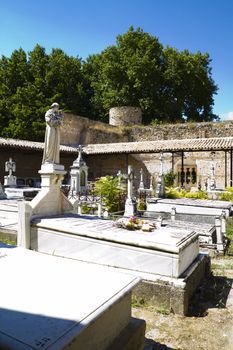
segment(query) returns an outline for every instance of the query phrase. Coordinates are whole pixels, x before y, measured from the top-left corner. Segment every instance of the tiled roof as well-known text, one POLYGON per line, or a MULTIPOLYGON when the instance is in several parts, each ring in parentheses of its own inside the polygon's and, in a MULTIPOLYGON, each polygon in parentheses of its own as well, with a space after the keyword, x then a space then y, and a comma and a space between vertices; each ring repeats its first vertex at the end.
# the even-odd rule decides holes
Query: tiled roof
POLYGON ((126 142, 122 143, 100 144, 90 144, 84 148, 84 153, 91 155, 98 154, 112 154, 123 153, 127 154, 144 153, 172 152, 185 151, 209 151, 226 150, 233 149, 233 137, 228 137, 224 138, 203 138, 193 139, 171 140, 148 141, 138 142, 126 142))
MULTIPOLYGON (((227 137, 225 138, 203 138, 193 139, 171 140, 148 141, 138 142, 109 143, 107 144, 90 144, 84 147, 83 152, 88 155, 103 154, 112 154, 123 153, 127 154, 144 153, 175 152, 182 151, 207 151, 228 150, 233 149, 233 137, 227 137)), ((13 148, 43 151, 45 143, 22 140, 0 138, 0 147, 11 147, 13 148)), ((70 146, 60 145, 60 152, 77 154, 78 152, 76 146, 70 146)))
MULTIPOLYGON (((25 140, 20 140, 8 138, 0 138, 0 147, 9 147, 21 149, 31 150, 33 149, 34 150, 43 151, 44 147, 44 143, 40 142, 29 141, 25 140)), ((60 147, 60 151, 67 153, 78 153, 77 148, 75 147, 61 145, 60 147)))

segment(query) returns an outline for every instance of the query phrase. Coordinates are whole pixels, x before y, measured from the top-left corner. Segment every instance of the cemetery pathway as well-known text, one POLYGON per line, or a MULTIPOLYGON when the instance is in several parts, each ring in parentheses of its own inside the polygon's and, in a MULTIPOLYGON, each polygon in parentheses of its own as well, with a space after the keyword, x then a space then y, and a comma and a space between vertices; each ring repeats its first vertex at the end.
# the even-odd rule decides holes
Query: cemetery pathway
POLYGON ((154 310, 150 307, 143 305, 139 307, 133 307, 133 317, 145 318, 147 325, 145 346, 144 350, 229 350, 233 350, 233 257, 222 257, 224 258, 212 259, 212 276, 201 285, 196 292, 190 304, 189 315, 185 317, 183 316, 171 314, 170 315, 164 314, 163 310, 154 310))

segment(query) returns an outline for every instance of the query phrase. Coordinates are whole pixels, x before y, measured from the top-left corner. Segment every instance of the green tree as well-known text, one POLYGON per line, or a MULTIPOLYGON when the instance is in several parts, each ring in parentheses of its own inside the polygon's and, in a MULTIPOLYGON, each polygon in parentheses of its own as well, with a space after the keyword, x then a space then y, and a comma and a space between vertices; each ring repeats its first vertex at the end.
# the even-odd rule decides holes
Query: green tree
POLYGON ((0 61, 0 110, 1 136, 42 141, 44 137, 44 130, 45 126, 44 117, 45 112, 51 103, 55 101, 60 103, 63 110, 72 112, 75 114, 85 114, 86 106, 86 96, 80 59, 67 56, 61 49, 53 49, 50 55, 47 55, 44 48, 37 44, 32 51, 27 54, 21 49, 14 51, 10 58, 2 57, 0 61))
POLYGON ((88 57, 87 61, 84 65, 84 71, 88 72, 88 76, 92 93, 92 101, 97 110, 100 114, 100 118, 105 121, 107 119, 109 108, 116 106, 122 106, 126 105, 133 106, 140 106, 143 110, 144 116, 146 120, 151 115, 152 111, 156 111, 159 87, 161 84, 162 76, 161 65, 163 60, 162 47, 157 38, 143 32, 140 28, 135 31, 131 26, 127 33, 117 37, 117 45, 109 47, 100 54, 88 57))
POLYGON ((139 28, 135 30, 131 26, 127 33, 118 36, 116 45, 110 46, 98 55, 89 56, 83 68, 89 82, 93 108, 103 121, 107 120, 109 108, 116 106, 131 105, 141 107, 143 112, 143 122, 148 123, 154 120, 166 122, 202 121, 208 121, 218 119, 212 112, 213 102, 213 95, 218 90, 211 77, 210 60, 208 54, 193 54, 186 50, 181 52, 172 48, 163 48, 156 37, 150 35, 139 28))
POLYGON ((215 85, 211 76, 210 59, 208 54, 202 54, 198 51, 195 55, 186 50, 180 52, 173 48, 167 47, 164 51, 164 78, 163 87, 161 91, 161 104, 160 109, 165 120, 174 121, 209 121, 217 119, 217 116, 212 113, 212 108, 214 103, 213 96, 217 91, 217 86, 215 85))
POLYGON ((115 178, 111 176, 107 175, 107 176, 99 178, 100 179, 95 182, 94 192, 98 195, 102 197, 103 204, 105 205, 106 209, 110 212, 116 212, 123 209, 122 204, 122 200, 124 192, 125 193, 119 186, 118 182, 118 178, 115 178))

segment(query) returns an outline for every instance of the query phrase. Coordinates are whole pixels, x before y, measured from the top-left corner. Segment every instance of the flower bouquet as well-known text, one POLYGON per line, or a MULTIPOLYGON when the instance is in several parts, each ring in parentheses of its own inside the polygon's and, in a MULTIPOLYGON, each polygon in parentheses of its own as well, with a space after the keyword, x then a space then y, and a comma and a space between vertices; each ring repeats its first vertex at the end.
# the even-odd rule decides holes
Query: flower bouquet
POLYGON ((124 217, 119 219, 115 222, 115 225, 116 227, 125 229, 130 230, 141 230, 145 232, 149 232, 153 231, 156 227, 155 223, 152 222, 148 220, 140 219, 134 216, 127 218, 124 217))

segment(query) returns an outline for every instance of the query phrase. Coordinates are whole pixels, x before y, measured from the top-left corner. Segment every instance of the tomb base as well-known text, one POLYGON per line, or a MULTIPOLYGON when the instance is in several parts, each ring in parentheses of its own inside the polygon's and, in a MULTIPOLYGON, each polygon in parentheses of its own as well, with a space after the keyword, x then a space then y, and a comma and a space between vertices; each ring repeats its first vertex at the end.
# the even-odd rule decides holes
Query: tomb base
POLYGON ((200 254, 197 258, 179 279, 167 278, 159 276, 155 277, 147 275, 141 275, 142 279, 139 285, 134 288, 133 293, 133 299, 138 300, 144 300, 146 304, 155 307, 155 309, 162 310, 169 313, 171 312, 182 315, 187 315, 188 313, 189 302, 199 284, 204 278, 209 276, 210 272, 210 259, 208 254, 200 254))

